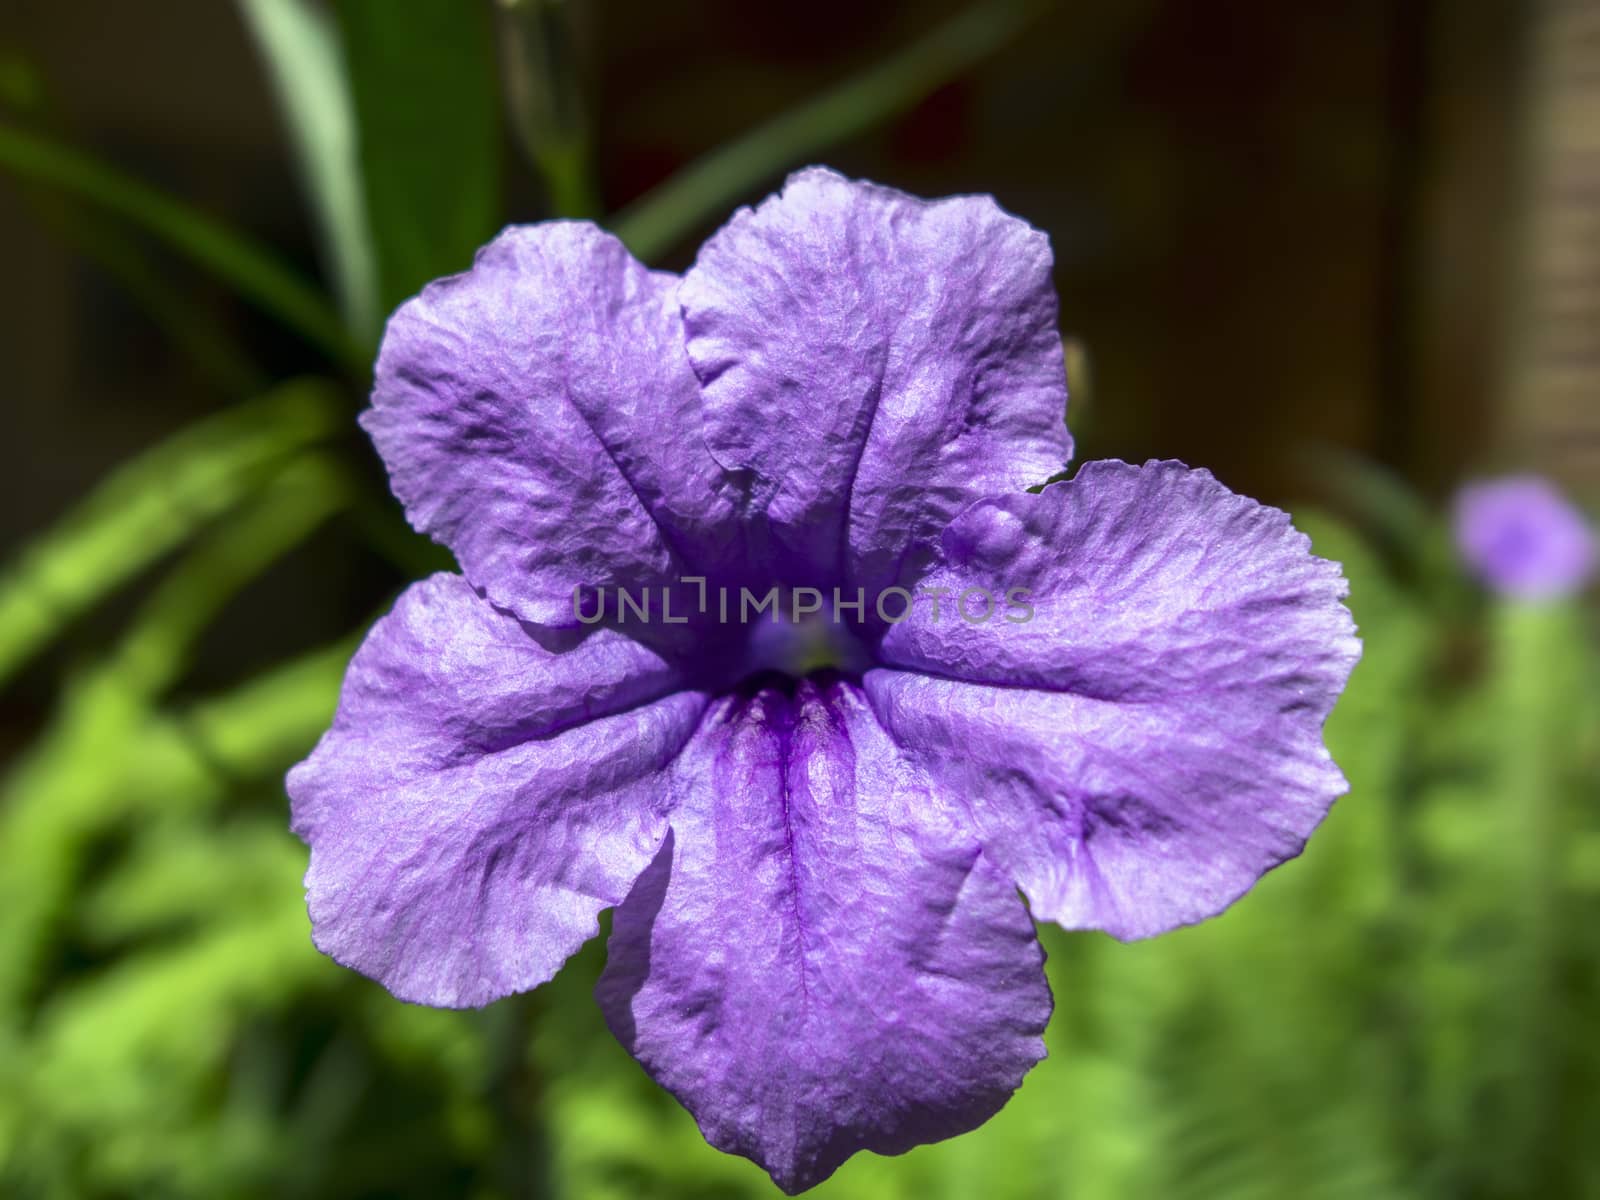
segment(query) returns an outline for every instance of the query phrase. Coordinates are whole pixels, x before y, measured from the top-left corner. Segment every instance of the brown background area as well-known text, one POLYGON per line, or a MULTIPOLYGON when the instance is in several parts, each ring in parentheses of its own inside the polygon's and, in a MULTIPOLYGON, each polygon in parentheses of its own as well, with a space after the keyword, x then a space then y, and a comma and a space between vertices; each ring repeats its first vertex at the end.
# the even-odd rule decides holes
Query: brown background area
MULTIPOLYGON (((1139 0, 1068 5, 973 75, 955 82, 890 127, 827 156, 838 167, 928 194, 983 189, 1053 235, 1065 330, 1084 338, 1092 354, 1096 392, 1085 450, 1096 454, 1173 456, 1211 466, 1231 484, 1282 499, 1296 491, 1287 447, 1312 438, 1373 452, 1436 488, 1487 447, 1480 435, 1491 403, 1506 236, 1508 143, 1517 47, 1512 3, 1286 5, 1266 0, 1139 0)), ((264 78, 232 6, 215 0, 167 0, 157 5, 6 0, 0 37, 34 61, 69 131, 101 153, 311 262, 310 236, 264 78)), ((686 160, 904 42, 953 6, 923 3, 768 5, 712 0, 678 5, 603 3, 583 10, 583 42, 606 201, 620 206, 686 160)), ((7 186, 0 189, 0 257, 7 265, 0 338, 7 365, 6 440, 27 461, 0 482, 0 533, 9 542, 49 517, 116 459, 216 402, 109 281, 44 235, 7 186)), ((531 180, 512 174, 508 210, 520 219, 540 216, 531 180)))

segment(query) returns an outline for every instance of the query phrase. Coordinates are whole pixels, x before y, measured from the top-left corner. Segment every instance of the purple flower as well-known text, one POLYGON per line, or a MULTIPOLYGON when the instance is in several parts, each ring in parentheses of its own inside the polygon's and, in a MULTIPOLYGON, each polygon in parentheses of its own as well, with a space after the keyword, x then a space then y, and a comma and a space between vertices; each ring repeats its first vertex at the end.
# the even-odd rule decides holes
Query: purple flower
POLYGON ((1496 592, 1519 599, 1542 600, 1569 595, 1581 589, 1595 571, 1597 563, 1596 535, 1582 516, 1547 479, 1525 474, 1467 485, 1460 490, 1455 501, 1455 534, 1457 545, 1470 571, 1496 592))
POLYGON ((976 1127, 1000 1108, 1038 1058, 1051 1003, 1032 918, 1138 939, 1216 914, 1299 849, 1345 786, 1320 730, 1359 653, 1338 567, 1315 558, 1286 518, 1177 463, 1099 462, 1032 495, 1071 455, 1048 239, 981 196, 929 202, 813 168, 715 234, 683 277, 645 270, 605 231, 571 221, 508 229, 461 275, 433 283, 390 321, 365 418, 412 522, 454 550, 464 574, 435 576, 407 590, 353 659, 332 729, 289 779, 296 832, 313 847, 306 885, 317 946, 411 1002, 474 1006, 546 982, 616 906, 599 1001, 617 1038, 693 1112, 712 1145, 756 1159, 789 1192, 815 1185, 858 1149, 895 1153, 976 1127), (576 619, 574 590, 670 588, 680 623, 576 619), (777 586, 786 617, 743 624, 696 597, 777 586), (845 602, 814 620, 790 619, 805 589, 845 602))

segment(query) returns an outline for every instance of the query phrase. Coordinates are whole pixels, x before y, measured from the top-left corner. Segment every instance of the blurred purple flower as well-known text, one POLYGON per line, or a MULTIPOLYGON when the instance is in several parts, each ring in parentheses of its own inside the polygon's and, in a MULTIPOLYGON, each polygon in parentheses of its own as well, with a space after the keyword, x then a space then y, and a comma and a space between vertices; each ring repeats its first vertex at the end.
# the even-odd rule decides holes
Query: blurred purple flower
POLYGON ((1456 497, 1454 526, 1457 545, 1470 570, 1495 592, 1522 599, 1551 599, 1575 593, 1594 575, 1597 563, 1596 535, 1583 516, 1547 479, 1526 474, 1463 486, 1456 497))
POLYGON ((1060 469, 1071 453, 1048 239, 982 196, 923 201, 813 168, 715 234, 683 277, 649 271, 593 224, 558 222, 506 230, 465 274, 433 283, 390 320, 364 420, 413 523, 453 549, 464 572, 418 582, 371 632, 351 664, 332 729, 289 778, 294 828, 313 848, 306 886, 317 946, 411 1002, 474 1006, 544 983, 617 906, 598 999, 616 1036, 694 1114, 712 1145, 756 1159, 789 1192, 816 1184, 859 1148, 892 1154, 975 1127, 1000 1108, 1040 1056, 1051 1002, 1031 917, 1135 939, 1214 915, 1295 853, 1345 786, 1320 730, 1359 653, 1338 567, 1316 558, 1286 518, 1177 463, 1095 463, 1034 495, 1023 490, 1060 469), (688 575, 720 587, 946 591, 943 619, 925 603, 899 624, 866 610, 824 625, 838 665, 803 671, 772 645, 792 635, 696 612, 688 624, 576 623, 573 588, 663 584, 688 575), (1030 622, 953 619, 948 607, 963 591, 1028 589, 1030 622))

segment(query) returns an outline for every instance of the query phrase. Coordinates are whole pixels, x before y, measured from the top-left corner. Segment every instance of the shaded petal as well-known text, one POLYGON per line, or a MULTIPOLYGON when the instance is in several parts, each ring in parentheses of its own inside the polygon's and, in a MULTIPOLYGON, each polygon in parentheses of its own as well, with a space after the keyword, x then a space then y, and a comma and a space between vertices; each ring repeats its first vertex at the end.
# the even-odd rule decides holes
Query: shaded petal
POLYGON ((656 655, 609 631, 565 637, 560 653, 546 648, 520 622, 486 604, 460 576, 437 575, 411 587, 373 629, 349 666, 333 727, 288 778, 295 832, 312 846, 306 893, 317 947, 338 961, 375 978, 401 999, 449 1008, 482 1004, 547 981, 574 950, 597 931, 598 912, 620 901, 654 856, 665 833, 663 770, 687 739, 705 709, 705 697, 677 689, 677 676, 656 655))
MULTIPOLYGON (((990 855, 1014 875, 1038 917, 1134 939, 1214 915, 1236 899, 1264 872, 1296 853, 1346 784, 1322 743, 1321 728, 1360 653, 1338 565, 1315 558, 1285 514, 1229 492, 1208 473, 1168 462, 1137 467, 1108 461, 1086 465, 1072 482, 976 504, 954 521, 942 540, 942 561, 921 586, 949 592, 940 621, 926 598, 881 641, 883 669, 867 673, 863 686, 890 732, 932 769, 948 794, 962 797, 990 855), (970 588, 995 595, 993 615, 983 624, 964 620, 950 602, 970 588), (1008 606, 1004 594, 1015 587, 1031 592, 1008 606)), ((974 594, 967 607, 975 622, 985 605, 974 594)))
POLYGON ((941 811, 922 778, 885 738, 855 686, 837 679, 800 682, 793 694, 772 688, 718 700, 676 767, 671 835, 655 862, 617 912, 598 996, 612 1029, 655 1077, 690 1109, 713 1146, 753 1158, 788 1192, 812 1186, 860 1148, 890 1153, 972 1129, 999 1109, 1039 1057, 1051 1003, 1035 931, 1015 891, 941 811))
POLYGON ((496 603, 531 621, 571 626, 574 586, 663 582, 682 570, 715 570, 729 558, 731 537, 721 531, 734 511, 731 485, 709 454, 702 438, 699 387, 685 353, 675 276, 647 271, 614 237, 583 221, 509 228, 479 253, 471 271, 432 283, 391 317, 378 359, 371 407, 361 418, 389 468, 391 482, 413 525, 453 549, 467 577, 496 603))
POLYGON ((707 441, 724 465, 755 470, 754 501, 791 563, 789 583, 839 579, 871 588, 895 577, 901 557, 938 534, 952 515, 975 498, 1044 481, 1070 456, 1064 371, 1048 239, 983 196, 961 196, 931 202, 815 168, 792 175, 781 194, 738 214, 704 245, 681 287, 690 357, 704 385, 707 441))

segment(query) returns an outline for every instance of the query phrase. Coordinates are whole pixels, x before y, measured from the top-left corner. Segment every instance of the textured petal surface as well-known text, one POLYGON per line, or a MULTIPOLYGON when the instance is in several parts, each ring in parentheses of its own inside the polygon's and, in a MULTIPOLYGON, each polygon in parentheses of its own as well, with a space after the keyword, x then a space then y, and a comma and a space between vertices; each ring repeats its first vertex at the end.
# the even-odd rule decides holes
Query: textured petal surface
POLYGON ((317 946, 335 959, 380 981, 400 999, 448 1007, 478 1005, 548 980, 575 949, 596 932, 599 911, 622 900, 665 836, 663 769, 687 740, 705 709, 704 696, 677 688, 676 675, 656 655, 613 633, 543 635, 570 643, 553 652, 512 617, 493 609, 459 576, 438 575, 413 586, 374 628, 350 664, 333 727, 288 779, 295 831, 312 846, 306 893, 317 946))
POLYGON ((645 270, 614 237, 585 222, 551 222, 507 230, 479 254, 471 271, 433 283, 392 317, 380 352, 371 407, 361 418, 389 468, 392 485, 415 526, 453 549, 467 577, 498 604, 533 622, 572 626, 573 586, 663 582, 684 569, 716 572, 732 551, 726 525, 734 503, 729 482, 704 446, 698 385, 685 353, 676 277, 645 270))
POLYGON ((1505 595, 1532 600, 1561 597, 1579 591, 1600 568, 1600 543, 1584 516, 1548 480, 1535 476, 1518 476, 1472 484, 1460 490, 1455 503, 1455 533, 1458 546, 1470 569, 1488 586, 1505 595))
POLYGON ((1065 375, 1047 238, 984 197, 957 197, 931 202, 813 168, 792 176, 781 194, 738 214, 704 246, 681 288, 690 356, 704 384, 707 440, 724 465, 755 471, 754 498, 795 583, 841 580, 871 588, 896 576, 899 559, 918 543, 935 537, 955 511, 984 495, 1043 482, 1071 455, 1065 424, 1065 375))
POLYGON ((891 1153, 973 1128, 999 1109, 1038 1058, 1051 1003, 1031 922, 1014 889, 946 817, 921 776, 889 742, 854 685, 828 677, 717 700, 675 769, 676 805, 663 851, 616 914, 599 1000, 616 1035, 694 1114, 712 1145, 756 1159, 790 1193, 817 1183, 859 1148, 891 1153))
MULTIPOLYGON (((961 797, 990 854, 1024 888, 1035 916, 1133 939, 1215 915, 1267 870, 1294 855, 1346 785, 1322 744, 1321 727, 1359 655, 1338 566, 1316 558, 1284 514, 1227 491, 1208 474, 1173 463, 1088 463, 1071 482, 974 505, 953 522, 943 539, 941 563, 921 584, 950 594, 937 621, 927 599, 882 639, 880 668, 866 674, 864 686, 886 728, 935 772, 947 794, 961 797), (971 588, 996 596, 988 621, 964 620, 955 604, 971 588), (1012 587, 1028 589, 1032 620, 1004 597, 1012 587)), ((973 593, 967 610, 976 620, 986 607, 973 593)))

